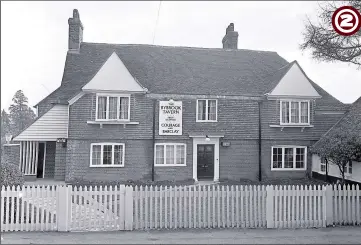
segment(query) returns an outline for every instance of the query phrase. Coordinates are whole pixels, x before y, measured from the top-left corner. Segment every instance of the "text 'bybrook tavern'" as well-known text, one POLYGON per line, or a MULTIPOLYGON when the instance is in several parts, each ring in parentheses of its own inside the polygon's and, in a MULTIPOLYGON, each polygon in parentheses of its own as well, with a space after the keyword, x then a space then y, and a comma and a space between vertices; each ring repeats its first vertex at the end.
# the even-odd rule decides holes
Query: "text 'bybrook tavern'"
POLYGON ((238 49, 238 35, 232 22, 226 29, 225 36, 220 38, 223 48, 173 47, 137 44, 110 44, 83 42, 83 27, 78 11, 74 10, 73 15, 68 21, 69 26, 68 47, 62 81, 59 87, 36 105, 38 116, 35 122, 13 138, 13 146, 7 148, 28 179, 52 178, 70 183, 98 182, 115 182, 133 180, 210 180, 217 181, 227 179, 290 178, 303 178, 311 174, 312 158, 309 148, 347 112, 348 106, 337 100, 309 78, 296 61, 289 62, 275 52, 238 49))
POLYGON ((182 135, 182 102, 180 101, 175 101, 171 100, 169 101, 159 101, 160 106, 159 117, 159 135, 182 135))

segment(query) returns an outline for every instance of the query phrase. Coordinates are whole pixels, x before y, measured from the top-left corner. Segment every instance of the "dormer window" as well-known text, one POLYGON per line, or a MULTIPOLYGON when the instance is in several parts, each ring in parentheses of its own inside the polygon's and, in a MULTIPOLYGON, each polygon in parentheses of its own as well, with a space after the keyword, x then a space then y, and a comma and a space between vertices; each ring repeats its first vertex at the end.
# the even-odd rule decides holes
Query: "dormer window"
POLYGON ((309 125, 310 123, 310 105, 309 101, 293 100, 281 100, 280 103, 280 124, 283 125, 309 125))
POLYGON ((96 120, 100 120, 121 121, 129 121, 130 115, 130 105, 129 100, 130 102, 130 96, 128 95, 108 95, 98 94, 96 100, 96 120))

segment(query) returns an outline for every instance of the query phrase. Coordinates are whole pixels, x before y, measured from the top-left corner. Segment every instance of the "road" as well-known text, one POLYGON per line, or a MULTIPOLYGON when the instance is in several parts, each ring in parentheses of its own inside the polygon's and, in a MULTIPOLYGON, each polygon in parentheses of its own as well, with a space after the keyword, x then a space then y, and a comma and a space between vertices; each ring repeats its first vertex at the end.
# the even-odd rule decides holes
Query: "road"
POLYGON ((69 232, 65 233, 57 232, 24 232, 2 233, 2 244, 195 244, 299 244, 361 244, 361 227, 335 227, 331 228, 311 229, 290 229, 286 230, 268 229, 246 229, 206 230, 199 229, 195 230, 159 231, 135 231, 129 232, 125 231, 113 232, 69 232))

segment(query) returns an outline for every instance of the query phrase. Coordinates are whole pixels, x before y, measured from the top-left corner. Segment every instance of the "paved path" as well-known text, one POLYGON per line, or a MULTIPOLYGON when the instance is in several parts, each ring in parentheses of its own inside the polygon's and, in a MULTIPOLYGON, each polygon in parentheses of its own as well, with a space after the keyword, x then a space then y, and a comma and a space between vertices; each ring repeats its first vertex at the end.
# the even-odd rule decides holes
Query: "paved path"
POLYGON ((285 244, 361 244, 361 227, 337 227, 335 228, 284 230, 270 229, 238 229, 216 230, 189 230, 167 231, 154 231, 148 232, 144 231, 120 232, 74 232, 70 233, 50 232, 25 232, 3 233, 3 237, 2 244, 63 244, 65 243, 80 244, 164 244, 239 244, 245 243, 252 244, 252 243, 285 244))

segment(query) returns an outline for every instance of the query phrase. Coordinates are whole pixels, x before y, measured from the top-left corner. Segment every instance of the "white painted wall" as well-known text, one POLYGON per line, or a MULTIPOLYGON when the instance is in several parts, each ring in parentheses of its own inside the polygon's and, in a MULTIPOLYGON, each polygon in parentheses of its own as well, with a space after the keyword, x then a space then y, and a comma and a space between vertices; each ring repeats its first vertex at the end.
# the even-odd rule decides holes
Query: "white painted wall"
POLYGON ((115 52, 108 58, 108 59, 93 78, 92 80, 83 87, 83 91, 103 91, 110 92, 108 91, 121 92, 141 92, 145 90, 140 85, 134 78, 121 60, 115 52))
POLYGON ((297 63, 294 63, 287 73, 284 76, 278 84, 273 90, 270 94, 270 95, 277 96, 308 96, 318 97, 320 96, 303 73, 297 63))
MULTIPOLYGON (((352 174, 345 174, 345 179, 361 183, 361 162, 353 162, 352 167, 352 174)), ((314 154, 313 156, 312 154, 312 171, 320 174, 325 175, 325 172, 321 172, 321 160, 319 156, 314 154)), ((340 172, 338 166, 334 164, 329 164, 328 167, 328 175, 331 176, 341 178, 340 172)))

